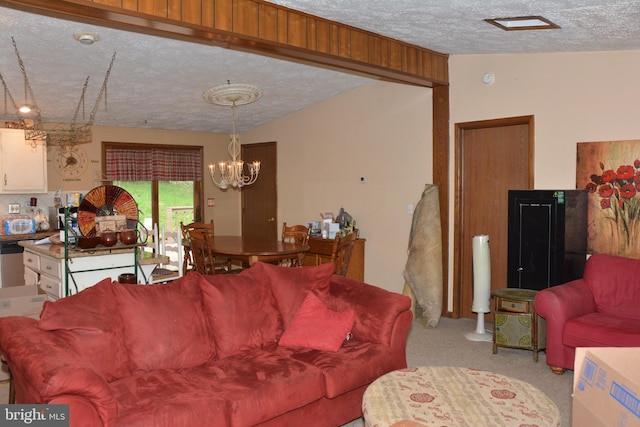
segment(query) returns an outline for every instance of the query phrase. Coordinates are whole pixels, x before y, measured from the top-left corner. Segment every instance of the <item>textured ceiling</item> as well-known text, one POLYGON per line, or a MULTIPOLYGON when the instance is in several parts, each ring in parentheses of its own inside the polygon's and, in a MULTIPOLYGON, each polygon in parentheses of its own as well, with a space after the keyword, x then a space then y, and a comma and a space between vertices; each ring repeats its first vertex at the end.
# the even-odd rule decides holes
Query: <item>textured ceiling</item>
MULTIPOLYGON (((371 81, 366 78, 220 48, 127 32, 32 14, 0 7, 0 70, 18 103, 24 96, 22 78, 10 38, 15 38, 44 120, 69 122, 73 117, 86 77, 91 76, 84 109, 86 118, 92 109, 113 53, 117 52, 107 91, 108 109, 98 108, 95 124, 117 126, 231 132, 230 109, 206 104, 202 95, 207 88, 227 82, 256 84, 263 89, 264 95, 257 103, 238 108, 238 131, 242 132, 285 116, 371 81), (91 46, 82 45, 73 38, 73 34, 86 31, 98 34, 101 40, 91 46)), ((640 1, 584 0, 475 0, 471 1, 413 0, 280 0, 272 2, 448 54, 520 53, 617 50, 640 50, 640 1), (484 22, 485 18, 518 16, 541 15, 559 25, 559 30, 529 31, 503 31, 484 22)))

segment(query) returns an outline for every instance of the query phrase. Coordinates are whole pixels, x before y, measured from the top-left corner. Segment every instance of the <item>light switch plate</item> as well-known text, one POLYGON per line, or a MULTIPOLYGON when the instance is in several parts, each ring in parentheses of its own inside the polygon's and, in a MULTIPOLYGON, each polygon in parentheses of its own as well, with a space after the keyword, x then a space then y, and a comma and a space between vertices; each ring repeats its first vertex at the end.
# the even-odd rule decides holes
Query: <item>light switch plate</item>
POLYGON ((8 205, 10 214, 19 214, 20 212, 20 205, 17 203, 13 203, 8 205))

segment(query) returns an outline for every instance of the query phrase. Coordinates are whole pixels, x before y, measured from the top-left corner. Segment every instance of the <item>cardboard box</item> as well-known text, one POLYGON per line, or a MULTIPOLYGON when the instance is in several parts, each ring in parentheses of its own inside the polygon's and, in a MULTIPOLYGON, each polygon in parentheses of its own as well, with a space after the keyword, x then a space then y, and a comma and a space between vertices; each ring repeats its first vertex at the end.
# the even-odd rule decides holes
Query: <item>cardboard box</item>
POLYGON ((574 377, 572 411, 572 427, 606 426, 627 427, 640 427, 640 363, 640 347, 627 348, 613 347, 595 347, 591 348, 577 348, 576 353, 574 377))
POLYGON ((44 303, 47 299, 46 293, 41 290, 37 285, 26 285, 24 286, 18 286, 14 287, 0 288, 0 317, 13 316, 26 316, 38 319, 44 303))

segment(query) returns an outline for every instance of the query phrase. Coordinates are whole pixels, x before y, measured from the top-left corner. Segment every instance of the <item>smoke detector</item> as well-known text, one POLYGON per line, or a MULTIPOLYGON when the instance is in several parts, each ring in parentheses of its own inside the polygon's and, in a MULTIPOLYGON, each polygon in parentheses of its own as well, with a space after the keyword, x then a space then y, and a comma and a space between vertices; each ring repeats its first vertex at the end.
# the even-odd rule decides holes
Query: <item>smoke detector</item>
POLYGON ((100 38, 97 34, 86 32, 82 32, 84 33, 78 33, 74 34, 74 39, 78 40, 81 43, 85 45, 91 45, 96 42, 100 40, 100 38))

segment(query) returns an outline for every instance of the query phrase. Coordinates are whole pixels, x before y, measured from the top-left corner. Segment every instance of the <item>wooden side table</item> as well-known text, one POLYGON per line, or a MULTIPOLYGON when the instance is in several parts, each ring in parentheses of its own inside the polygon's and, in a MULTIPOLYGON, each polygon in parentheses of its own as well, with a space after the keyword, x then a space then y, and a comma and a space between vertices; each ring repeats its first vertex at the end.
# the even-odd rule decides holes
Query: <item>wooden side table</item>
POLYGON ((539 350, 546 348, 546 321, 535 312, 534 298, 538 291, 525 289, 511 288, 492 290, 491 295, 494 301, 493 354, 497 353, 498 347, 508 347, 532 350, 534 362, 538 362, 538 354, 539 350))

